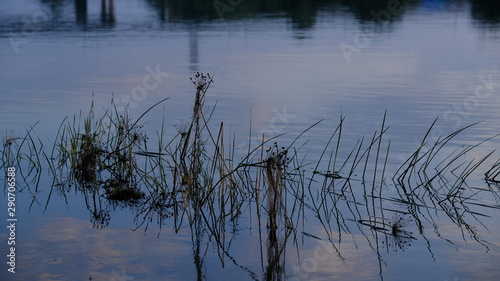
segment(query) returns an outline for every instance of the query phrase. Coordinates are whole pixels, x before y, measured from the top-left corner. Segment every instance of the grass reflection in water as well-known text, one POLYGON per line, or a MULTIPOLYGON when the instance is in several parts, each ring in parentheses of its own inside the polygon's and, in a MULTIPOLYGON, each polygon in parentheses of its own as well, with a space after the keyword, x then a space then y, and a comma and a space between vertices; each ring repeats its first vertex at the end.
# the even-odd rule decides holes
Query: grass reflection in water
POLYGON ((254 148, 249 147, 245 157, 236 160, 235 137, 226 135, 224 122, 215 126, 209 122, 214 112, 204 112, 205 95, 213 81, 209 74, 197 73, 191 80, 195 86, 195 99, 192 120, 176 125, 177 133, 173 138, 167 138, 167 128, 163 125, 156 133, 156 141, 152 141, 139 123, 146 114, 168 99, 159 101, 134 121, 124 112, 118 112, 112 100, 110 109, 98 117, 92 103, 89 112, 63 121, 50 148, 35 136, 34 126, 27 130, 24 137, 16 137, 13 132, 5 132, 1 154, 2 167, 18 166, 26 189, 36 202, 42 170, 48 169, 53 182, 45 206, 56 193, 63 196, 75 190, 83 196, 94 227, 101 228, 109 225, 114 208, 129 208, 135 212, 135 230, 142 228, 146 231, 152 223, 158 224, 160 236, 162 226, 169 225, 177 232, 188 226, 191 231, 194 261, 199 279, 205 278, 207 269, 204 262, 209 242, 215 247, 222 265, 229 260, 254 280, 269 280, 302 279, 314 272, 305 269, 299 254, 297 270, 293 273, 286 252, 294 248, 300 254, 305 239, 327 243, 329 255, 345 260, 341 245, 349 237, 364 237, 377 258, 380 278, 384 276, 384 252, 406 251, 416 240, 424 239, 433 258, 431 242, 424 229, 431 228, 438 237, 452 243, 440 230, 438 216, 444 216, 460 230, 463 239, 476 241, 488 250, 491 244, 481 238, 481 231, 489 229, 481 221, 481 209, 500 209, 498 193, 499 162, 485 171, 485 187, 469 187, 466 181, 494 152, 472 160, 463 160, 483 142, 449 150, 450 142, 470 125, 434 142, 428 138, 434 126, 434 122, 424 136, 419 147, 395 172, 386 170, 392 142, 384 137, 388 129, 385 114, 380 128, 368 139, 362 138, 354 143, 343 142, 344 115, 340 119, 315 162, 310 164, 305 161, 307 141, 299 145, 305 135, 321 122, 316 123, 307 128, 287 145, 278 144, 280 136, 268 139, 263 134, 261 144, 254 148), (235 258, 236 249, 231 248, 239 220, 249 219, 249 226, 257 224, 260 247, 260 273, 256 272, 255 265, 246 264, 235 258), (497 198, 497 204, 483 204, 482 197, 497 198), (319 225, 323 230, 319 236, 312 228, 319 225))

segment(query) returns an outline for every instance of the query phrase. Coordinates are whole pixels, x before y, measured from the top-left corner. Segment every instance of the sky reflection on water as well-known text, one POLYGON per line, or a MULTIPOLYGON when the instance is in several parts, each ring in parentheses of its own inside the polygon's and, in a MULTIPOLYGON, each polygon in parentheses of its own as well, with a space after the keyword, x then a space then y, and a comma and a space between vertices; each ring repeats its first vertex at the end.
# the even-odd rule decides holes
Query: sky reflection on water
MULTIPOLYGON (((214 8, 214 1, 198 1, 196 5, 181 1, 116 1, 111 9, 109 1, 85 1, 23 1, 3 3, 0 12, 0 116, 2 133, 12 129, 21 136, 25 129, 39 121, 35 128, 37 136, 49 146, 63 118, 87 111, 93 99, 100 113, 109 105, 112 94, 119 101, 142 84, 150 66, 169 75, 129 112, 135 118, 152 105, 167 96, 171 98, 145 117, 145 130, 152 137, 165 117, 169 136, 177 133, 173 125, 191 117, 194 88, 189 79, 196 71, 215 73, 213 87, 208 90, 206 104, 212 108, 217 103, 213 123, 224 122, 244 154, 251 121, 254 145, 264 132, 270 137, 293 131, 279 139, 281 144, 288 143, 300 132, 318 120, 325 119, 323 123, 306 135, 308 156, 316 160, 342 114, 347 116, 343 142, 346 155, 364 134, 367 140, 380 126, 386 109, 389 129, 385 137, 391 140, 391 158, 387 174, 392 174, 401 161, 417 148, 427 129, 436 117, 440 118, 436 128, 441 136, 474 122, 483 121, 455 140, 452 144, 475 143, 500 132, 498 106, 500 102, 500 4, 495 1, 401 1, 400 12, 390 14, 390 20, 381 23, 373 16, 387 10, 390 1, 246 1, 223 13, 214 8), (347 56, 341 46, 348 46, 353 53, 347 56), (287 118, 274 122, 284 111, 287 118)), ((400 212, 408 205, 390 201, 399 196, 394 183, 386 183, 383 204, 362 198, 365 185, 355 180, 350 191, 334 193, 320 192, 321 184, 312 190, 325 198, 326 209, 305 208, 306 223, 291 233, 281 229, 275 233, 266 227, 268 213, 264 212, 260 233, 252 201, 245 206, 245 212, 235 223, 226 225, 224 248, 215 242, 218 232, 211 233, 202 222, 185 220, 177 234, 172 219, 166 220, 159 237, 155 223, 144 235, 143 228, 133 232, 135 209, 103 208, 110 213, 109 225, 102 229, 95 229, 83 195, 67 193, 69 205, 61 194, 54 194, 47 211, 43 212, 52 181, 44 175, 37 204, 28 209, 32 199, 26 191, 19 194, 19 273, 14 280, 58 280, 79 279, 110 280, 128 276, 137 280, 220 280, 228 276, 248 279, 327 280, 336 279, 367 280, 423 280, 497 280, 499 255, 498 186, 492 185, 492 191, 482 190, 479 198, 458 206, 467 222, 478 228, 480 239, 476 240, 442 211, 426 207, 417 208, 420 219, 425 217, 422 234, 415 223, 405 228, 418 238, 403 250, 393 247, 397 239, 377 230, 382 212, 391 220, 394 209, 400 212), (314 266, 310 259, 320 244, 329 240, 339 250, 314 266), (272 257, 272 253, 282 249, 283 256, 272 257)), ((464 158, 477 160, 499 146, 499 139, 493 139, 464 158)), ((470 188, 487 189, 481 170, 471 181, 470 188)), ((485 165, 489 167, 499 157, 496 153, 485 165)), ((0 279, 12 278, 2 269, 0 279)), ((307 204, 313 205, 314 196, 309 196, 307 204)))

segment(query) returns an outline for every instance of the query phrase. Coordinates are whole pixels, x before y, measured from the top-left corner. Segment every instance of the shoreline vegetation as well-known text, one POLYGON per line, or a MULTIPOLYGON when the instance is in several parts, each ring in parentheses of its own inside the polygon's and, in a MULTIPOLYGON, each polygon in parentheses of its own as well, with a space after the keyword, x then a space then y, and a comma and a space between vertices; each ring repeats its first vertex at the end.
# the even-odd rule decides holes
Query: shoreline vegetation
MULTIPOLYGON (((342 142, 345 116, 341 116, 315 163, 305 163, 307 141, 300 145, 305 134, 321 122, 313 123, 288 144, 281 144, 280 135, 268 139, 262 134, 260 146, 249 147, 245 156, 237 159, 235 151, 235 137, 227 135, 223 122, 214 125, 209 122, 216 109, 207 114, 204 110, 205 95, 213 81, 210 74, 197 73, 191 80, 196 89, 191 122, 176 124, 174 137, 166 137, 172 131, 165 126, 165 119, 153 142, 140 122, 145 115, 159 105, 167 102, 168 98, 159 101, 133 121, 126 110, 119 113, 112 99, 108 110, 98 117, 93 102, 88 112, 63 119, 51 145, 35 137, 36 125, 29 127, 23 137, 17 137, 13 131, 5 131, 0 152, 2 170, 15 166, 20 176, 19 190, 31 194, 31 208, 42 192, 40 185, 49 175, 51 184, 43 205, 47 209, 53 197, 75 192, 83 196, 94 228, 108 227, 112 212, 117 208, 129 208, 135 211, 134 230, 150 228, 150 224, 158 224, 158 237, 167 220, 175 233, 187 226, 191 229, 196 268, 201 276, 205 270, 200 240, 207 239, 215 244, 222 263, 227 258, 256 281, 259 275, 232 257, 230 228, 234 228, 240 219, 249 218, 251 224, 256 223, 261 244, 262 273, 267 280, 279 280, 284 276, 286 264, 284 256, 289 238, 299 247, 294 237, 299 235, 326 242, 332 250, 330 254, 343 258, 339 245, 343 234, 359 233, 384 245, 372 248, 378 258, 381 277, 383 270, 383 250, 406 250, 415 239, 423 239, 430 245, 424 229, 434 225, 433 232, 442 237, 435 217, 443 214, 457 227, 466 241, 472 239, 488 249, 491 244, 481 238, 480 231, 489 229, 480 221, 486 214, 480 212, 482 208, 500 210, 498 203, 483 203, 480 196, 498 196, 500 185, 500 159, 493 166, 484 168, 482 164, 493 155, 493 151, 470 160, 463 159, 491 137, 476 144, 457 146, 451 142, 455 137, 476 124, 469 125, 435 141, 428 138, 438 119, 431 124, 421 140, 421 144, 396 171, 387 171, 388 163, 391 156, 391 140, 385 137, 388 128, 385 114, 380 128, 368 137, 362 137, 355 143, 342 142), (478 170, 484 173, 484 186, 467 186, 467 179, 478 170), (308 220, 314 220, 324 228, 325 238, 308 232, 308 220)), ((442 239, 454 243, 443 235, 442 239)))

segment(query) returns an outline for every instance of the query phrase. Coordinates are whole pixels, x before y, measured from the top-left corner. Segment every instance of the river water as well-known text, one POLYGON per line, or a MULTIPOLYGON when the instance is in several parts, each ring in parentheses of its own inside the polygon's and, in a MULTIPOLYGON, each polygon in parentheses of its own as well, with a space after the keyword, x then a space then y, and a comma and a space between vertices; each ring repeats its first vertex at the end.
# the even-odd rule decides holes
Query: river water
MULTIPOLYGON (((384 140, 390 140, 390 158, 387 162, 387 181, 374 190, 385 190, 384 196, 366 196, 366 180, 357 179, 345 189, 324 193, 314 165, 305 167, 305 179, 314 179, 300 212, 287 209, 295 225, 291 231, 266 228, 267 208, 260 210, 265 218, 258 217, 252 200, 242 205, 242 216, 222 227, 224 234, 212 230, 208 222, 186 220, 178 230, 173 220, 137 229, 137 208, 107 206, 111 218, 105 228, 97 227, 85 198, 77 192, 53 192, 53 178, 44 166, 39 181, 24 183, 19 179, 16 201, 16 274, 9 273, 4 261, 0 272, 1 280, 344 280, 497 280, 500 275, 500 233, 498 184, 486 183, 483 175, 500 156, 494 153, 470 176, 460 203, 471 196, 473 203, 457 206, 453 204, 401 203, 397 186, 390 179, 400 165, 415 151, 434 120, 438 118, 430 138, 433 142, 465 126, 479 122, 450 141, 449 153, 462 145, 472 145, 500 133, 500 4, 494 1, 427 0, 223 1, 153 1, 135 0, 115 1, 1 1, 0 20, 0 128, 3 141, 24 136, 31 126, 38 142, 50 148, 63 118, 88 111, 93 101, 97 111, 104 111, 113 99, 120 106, 128 105, 131 118, 137 118, 158 101, 170 97, 140 120, 150 137, 164 124, 171 136, 176 134, 175 126, 191 118, 195 89, 189 78, 199 72, 212 74, 214 80, 204 99, 207 112, 215 108, 210 123, 224 122, 226 132, 234 136, 235 160, 244 157, 249 148, 259 145, 263 132, 266 138, 276 137, 280 145, 288 146, 297 135, 319 120, 323 121, 299 139, 305 162, 315 162, 343 116, 342 139, 344 158, 364 135, 367 143, 380 130, 386 113, 384 140), (407 218, 404 235, 392 228, 400 217, 407 218), (389 232, 379 229, 382 220, 389 232)), ((478 160, 499 147, 499 138, 492 138, 462 157, 465 161, 478 160)), ((2 261, 6 260, 9 231, 1 230, 2 261)), ((2 217, 7 218, 8 192, 2 193, 2 217)))

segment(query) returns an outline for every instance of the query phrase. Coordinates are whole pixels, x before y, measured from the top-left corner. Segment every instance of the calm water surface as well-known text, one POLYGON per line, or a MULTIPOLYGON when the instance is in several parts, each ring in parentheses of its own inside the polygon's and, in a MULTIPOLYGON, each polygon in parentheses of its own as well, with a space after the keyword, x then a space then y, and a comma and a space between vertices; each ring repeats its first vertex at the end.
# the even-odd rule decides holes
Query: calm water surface
MULTIPOLYGON (((102 204, 110 213, 109 225, 103 228, 97 226, 83 195, 73 191, 63 194, 51 191, 52 179, 45 166, 40 181, 18 186, 17 202, 17 257, 16 274, 8 273, 6 263, 2 262, 0 280, 374 280, 497 280, 500 276, 500 233, 498 185, 486 185, 482 176, 500 156, 494 153, 470 178, 463 194, 476 197, 469 204, 426 207, 417 210, 421 223, 409 217, 404 229, 412 238, 394 236, 380 231, 374 221, 397 222, 398 214, 411 213, 412 205, 397 202, 398 192, 390 178, 400 164, 416 149, 429 126, 437 118, 435 140, 469 124, 482 121, 451 141, 449 152, 464 144, 473 144, 500 133, 500 5, 494 1, 439 0, 429 1, 239 1, 151 1, 135 0, 117 1, 103 10, 101 1, 45 1, 1 1, 0 20, 0 125, 3 140, 23 135, 33 124, 36 137, 49 148, 63 118, 87 111, 93 100, 98 112, 108 108, 112 96, 121 106, 130 102, 130 114, 133 119, 165 97, 171 97, 144 117, 144 130, 152 137, 164 121, 171 137, 177 133, 174 125, 191 118, 195 90, 189 79, 198 71, 214 74, 214 82, 206 97, 207 110, 216 108, 212 118, 213 125, 224 121, 227 131, 235 135, 236 157, 243 157, 248 146, 248 131, 252 130, 251 146, 255 146, 263 132, 269 138, 288 132, 279 138, 279 144, 287 145, 301 132, 317 121, 324 121, 300 139, 306 163, 316 161, 342 115, 346 117, 343 130, 344 158, 363 135, 367 142, 380 127, 387 111, 385 138, 391 140, 386 182, 382 186, 384 198, 365 196, 365 183, 360 180, 353 182, 345 193, 332 192, 320 199, 322 178, 317 178, 301 209, 293 211, 294 229, 273 231, 266 227, 268 209, 263 208, 260 218, 251 199, 242 208, 242 216, 222 227, 224 239, 213 234, 208 221, 183 221, 175 232, 173 219, 164 219, 161 230, 154 219, 147 230, 137 226, 136 209, 102 204), (154 72, 159 75, 148 81, 150 86, 145 89, 144 78, 154 72)), ((465 160, 479 159, 500 146, 498 138, 493 138, 465 156, 465 160)), ((8 232, 4 228, 0 233, 2 261, 6 261, 8 232)), ((7 218, 7 194, 2 192, 2 217, 7 218)), ((306 168, 306 178, 311 178, 314 165, 306 168)), ((294 200, 287 196, 287 210, 291 211, 294 200)))

